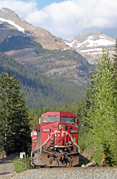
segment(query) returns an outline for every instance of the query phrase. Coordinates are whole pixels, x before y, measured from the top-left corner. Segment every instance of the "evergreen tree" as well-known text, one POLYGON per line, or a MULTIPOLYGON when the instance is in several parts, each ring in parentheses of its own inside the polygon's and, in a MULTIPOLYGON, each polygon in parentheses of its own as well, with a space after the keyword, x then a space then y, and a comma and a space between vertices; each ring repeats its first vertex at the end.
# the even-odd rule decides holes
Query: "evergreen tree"
POLYGON ((90 127, 88 122, 87 121, 87 114, 90 108, 91 111, 92 109, 92 113, 94 111, 93 106, 94 108, 94 95, 95 97, 94 88, 95 86, 94 85, 95 81, 94 83, 94 73, 92 70, 91 74, 91 78, 90 83, 87 89, 86 93, 86 97, 85 98, 86 104, 84 109, 85 123, 86 128, 87 126, 88 131, 90 127))
POLYGON ((115 86, 115 90, 117 90, 117 40, 116 38, 116 42, 113 56, 114 64, 115 71, 114 80, 115 86))
POLYGON ((90 84, 89 85, 86 92, 86 112, 87 110, 88 109, 93 105, 91 101, 91 98, 93 101, 94 95, 93 89, 94 87, 94 73, 92 70, 90 84))
MULTIPOLYGON (((4 138, 2 134, 3 134, 2 125, 3 125, 2 116, 0 118, 0 151, 1 151, 5 148, 3 146, 4 142, 4 138)), ((1 108, 1 100, 0 102, 0 110, 1 108)))
POLYGON ((96 68, 96 73, 94 76, 94 84, 95 84, 93 88, 93 98, 90 99, 91 104, 92 104, 89 109, 87 116, 88 116, 88 123, 90 127, 90 131, 87 139, 90 145, 94 144, 96 151, 95 149, 95 154, 94 158, 98 164, 101 162, 103 155, 104 152, 106 161, 110 166, 114 165, 117 161, 117 150, 116 152, 117 144, 117 122, 115 119, 116 110, 117 104, 117 96, 114 95, 115 93, 114 83, 113 80, 115 73, 114 63, 110 59, 108 55, 108 51, 107 53, 103 52, 103 56, 98 60, 99 68, 96 68))
POLYGON ((117 40, 116 38, 116 42, 113 56, 114 64, 116 76, 117 79, 117 40))
POLYGON ((24 98, 24 95, 20 93, 20 89, 19 80, 13 76, 12 77, 7 69, 5 69, 5 73, 2 74, 0 78, 0 122, 0 130, 2 142, 3 149, 8 153, 24 151, 28 151, 28 150, 30 147, 30 129, 28 115, 28 111, 25 104, 26 102, 24 98))

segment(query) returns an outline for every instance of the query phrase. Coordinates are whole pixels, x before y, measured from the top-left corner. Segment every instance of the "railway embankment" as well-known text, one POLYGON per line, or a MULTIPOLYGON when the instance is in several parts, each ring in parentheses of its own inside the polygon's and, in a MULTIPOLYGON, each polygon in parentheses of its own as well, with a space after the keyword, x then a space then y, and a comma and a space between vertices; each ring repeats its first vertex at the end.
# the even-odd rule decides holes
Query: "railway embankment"
POLYGON ((50 178, 55 179, 88 179, 117 179, 117 168, 112 167, 87 167, 83 168, 81 167, 65 168, 61 167, 63 168, 53 167, 55 168, 47 168, 33 169, 22 172, 24 173, 17 174, 13 177, 11 178, 14 179, 52 179, 50 178))

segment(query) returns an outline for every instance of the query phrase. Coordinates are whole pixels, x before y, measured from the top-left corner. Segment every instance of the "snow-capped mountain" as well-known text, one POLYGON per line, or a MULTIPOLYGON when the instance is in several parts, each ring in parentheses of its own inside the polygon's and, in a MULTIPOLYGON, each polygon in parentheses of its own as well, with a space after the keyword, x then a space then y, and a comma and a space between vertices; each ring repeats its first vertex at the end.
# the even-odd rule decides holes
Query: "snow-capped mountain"
POLYGON ((65 41, 66 44, 70 46, 70 47, 74 49, 88 60, 88 62, 93 64, 94 63, 95 63, 97 58, 102 54, 102 49, 103 49, 107 50, 108 48, 110 56, 112 55, 115 44, 115 39, 99 32, 93 32, 91 33, 83 34, 79 35, 76 37, 70 42, 65 41))
POLYGON ((51 33, 44 29, 43 28, 34 26, 28 23, 23 19, 22 19, 13 11, 7 8, 0 8, 0 43, 4 41, 7 38, 13 36, 30 36, 32 40, 36 41, 42 45, 43 47, 43 48, 52 50, 55 49, 70 49, 70 47, 64 43, 61 39, 52 35, 51 33))

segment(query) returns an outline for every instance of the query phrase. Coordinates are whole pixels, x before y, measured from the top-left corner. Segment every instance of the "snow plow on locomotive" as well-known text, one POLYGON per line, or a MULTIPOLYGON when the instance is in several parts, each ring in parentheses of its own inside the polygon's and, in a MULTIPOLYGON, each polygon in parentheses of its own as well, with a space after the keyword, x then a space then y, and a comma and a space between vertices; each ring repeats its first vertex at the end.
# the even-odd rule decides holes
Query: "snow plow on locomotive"
POLYGON ((78 135, 77 116, 72 113, 68 112, 47 112, 43 114, 42 113, 40 120, 39 125, 35 125, 31 134, 32 138, 32 142, 31 161, 32 165, 39 166, 73 166, 78 164, 79 162, 79 156, 78 135))

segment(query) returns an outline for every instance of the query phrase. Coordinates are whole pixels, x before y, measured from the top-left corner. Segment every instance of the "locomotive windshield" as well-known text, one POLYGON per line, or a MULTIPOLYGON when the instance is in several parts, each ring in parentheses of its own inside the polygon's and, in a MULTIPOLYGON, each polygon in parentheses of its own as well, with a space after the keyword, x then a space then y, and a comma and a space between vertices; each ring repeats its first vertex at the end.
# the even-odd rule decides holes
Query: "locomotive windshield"
POLYGON ((61 117, 61 122, 71 123, 75 123, 76 122, 76 118, 72 117, 61 117))
POLYGON ((58 122, 59 121, 59 117, 57 116, 44 116, 43 118, 43 122, 58 122))

